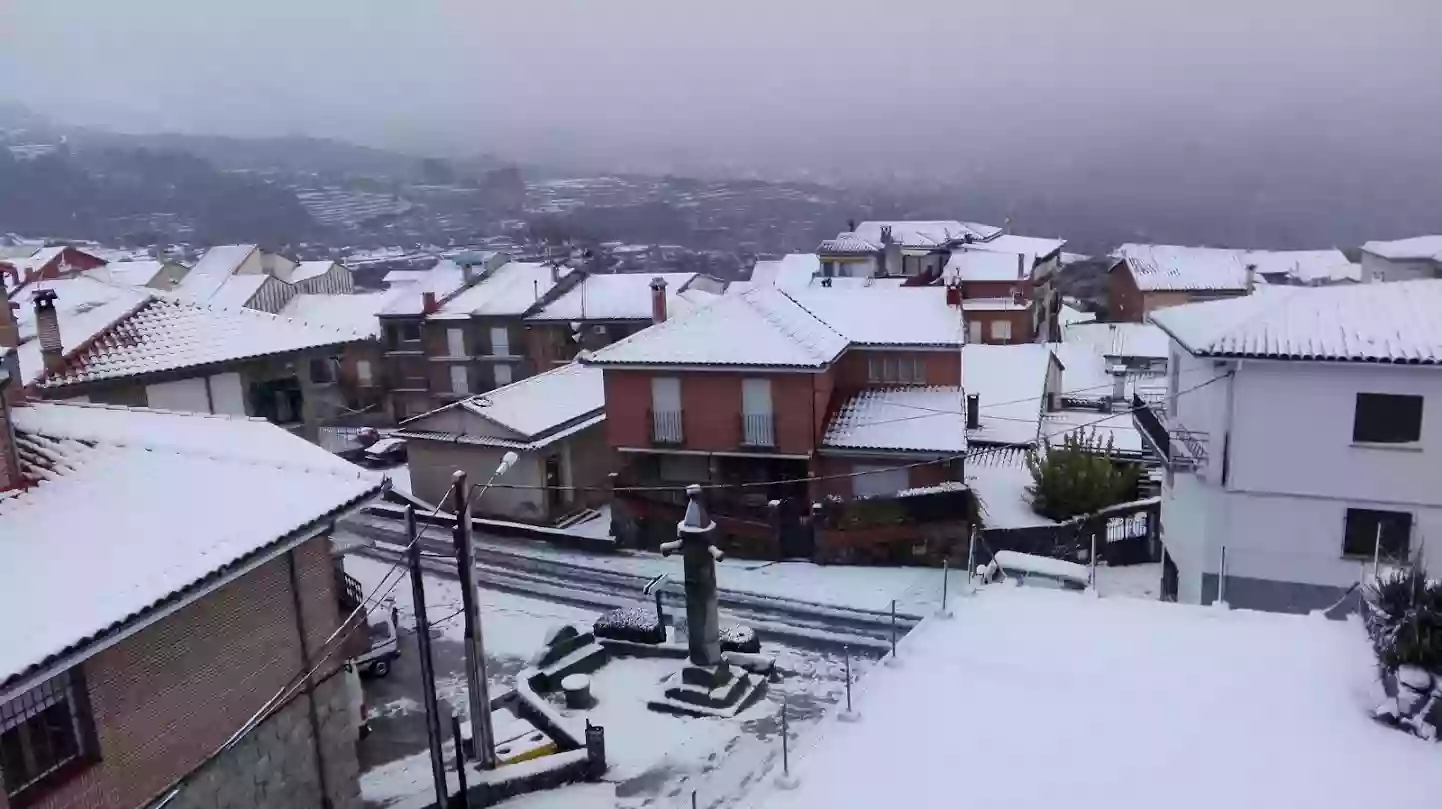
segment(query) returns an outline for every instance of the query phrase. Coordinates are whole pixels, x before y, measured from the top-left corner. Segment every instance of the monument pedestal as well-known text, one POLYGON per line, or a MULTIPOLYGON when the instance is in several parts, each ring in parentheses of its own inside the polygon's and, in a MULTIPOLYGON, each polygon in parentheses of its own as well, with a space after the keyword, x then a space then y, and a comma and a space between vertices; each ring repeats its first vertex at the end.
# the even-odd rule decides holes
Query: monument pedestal
POLYGON ((766 677, 724 663, 713 666, 689 664, 662 682, 662 695, 647 702, 649 708, 699 716, 732 717, 749 704, 761 692, 767 681, 766 677))

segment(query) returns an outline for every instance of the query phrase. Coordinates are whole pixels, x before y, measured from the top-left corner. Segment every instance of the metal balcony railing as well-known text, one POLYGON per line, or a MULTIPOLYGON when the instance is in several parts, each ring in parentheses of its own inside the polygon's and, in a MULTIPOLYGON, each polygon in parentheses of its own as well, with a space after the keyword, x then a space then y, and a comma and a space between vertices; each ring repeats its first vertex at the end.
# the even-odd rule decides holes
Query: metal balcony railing
POLYGON ((651 422, 651 434, 652 442, 656 444, 679 445, 684 442, 683 423, 683 415, 681 411, 659 411, 651 410, 650 414, 651 422))
POLYGON ((742 445, 748 447, 775 447, 774 418, 772 414, 745 413, 741 415, 742 427, 742 445))

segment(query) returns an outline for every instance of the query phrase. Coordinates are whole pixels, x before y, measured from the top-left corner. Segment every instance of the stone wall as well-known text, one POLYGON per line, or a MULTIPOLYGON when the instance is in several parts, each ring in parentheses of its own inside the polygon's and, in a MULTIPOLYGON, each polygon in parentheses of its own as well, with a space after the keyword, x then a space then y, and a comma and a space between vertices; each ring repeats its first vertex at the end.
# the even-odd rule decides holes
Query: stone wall
POLYGON ((325 759, 329 802, 322 801, 320 779, 306 696, 300 696, 253 731, 233 748, 207 765, 188 782, 167 809, 288 809, 292 807, 331 807, 335 809, 359 809, 358 766, 355 751, 357 736, 356 717, 350 716, 350 702, 343 672, 320 684, 314 692, 321 733, 321 752, 325 759))

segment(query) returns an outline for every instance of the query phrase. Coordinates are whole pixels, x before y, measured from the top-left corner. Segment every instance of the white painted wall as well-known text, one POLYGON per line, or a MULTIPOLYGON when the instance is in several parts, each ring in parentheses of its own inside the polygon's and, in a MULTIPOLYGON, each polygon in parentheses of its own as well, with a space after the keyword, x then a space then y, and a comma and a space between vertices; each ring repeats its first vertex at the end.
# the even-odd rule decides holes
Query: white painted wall
POLYGON ((1438 265, 1434 262, 1423 260, 1392 260, 1364 251, 1362 251, 1362 282, 1393 281, 1432 278, 1437 277, 1438 265))
POLYGON ((1435 568, 1442 566, 1442 371, 1420 367, 1248 360, 1221 363, 1194 357, 1174 347, 1172 362, 1177 372, 1168 395, 1177 396, 1171 427, 1207 432, 1208 463, 1199 473, 1176 471, 1163 489, 1163 539, 1179 570, 1179 600, 1193 602, 1200 598, 1202 573, 1219 573, 1222 544, 1226 544, 1228 573, 1252 578, 1342 586, 1357 582, 1364 566, 1342 555, 1345 510, 1349 507, 1411 512, 1414 517, 1412 552, 1426 543, 1426 560, 1435 568), (1351 441, 1356 394, 1362 392, 1424 395, 1422 439, 1415 448, 1355 447, 1351 441), (1178 395, 1232 367, 1236 376, 1178 395))
POLYGON ((239 373, 227 373, 210 377, 209 380, 213 413, 243 416, 247 415, 247 397, 239 373))
POLYGON ((210 412, 210 401, 206 389, 204 378, 194 378, 154 384, 146 386, 146 405, 151 408, 188 412, 210 412))

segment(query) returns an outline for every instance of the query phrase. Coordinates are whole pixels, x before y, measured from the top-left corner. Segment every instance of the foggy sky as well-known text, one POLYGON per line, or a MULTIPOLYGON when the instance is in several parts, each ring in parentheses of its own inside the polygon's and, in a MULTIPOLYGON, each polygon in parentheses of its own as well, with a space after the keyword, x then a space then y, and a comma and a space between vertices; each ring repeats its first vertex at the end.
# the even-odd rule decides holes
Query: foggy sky
POLYGON ((492 151, 511 158, 619 161, 639 167, 666 161, 852 170, 860 174, 972 169, 998 156, 1063 162, 1122 157, 1132 142, 1201 144, 1327 140, 1337 149, 1364 148, 1422 156, 1442 138, 1442 5, 1438 0, 747 0, 246 0, 0 0, 0 99, 12 98, 64 121, 130 131, 333 136, 378 145, 453 153, 492 151))

